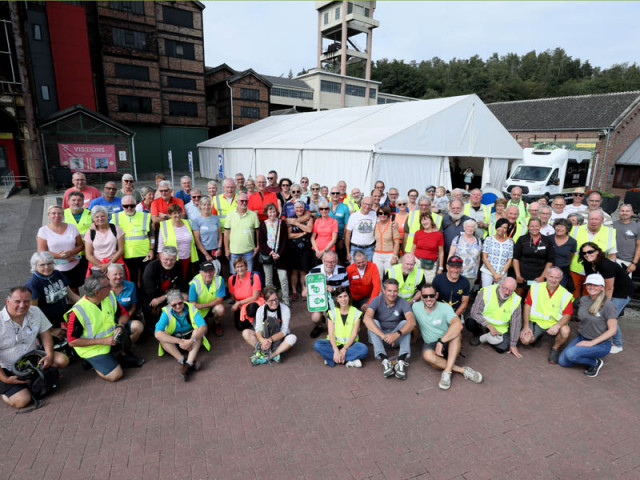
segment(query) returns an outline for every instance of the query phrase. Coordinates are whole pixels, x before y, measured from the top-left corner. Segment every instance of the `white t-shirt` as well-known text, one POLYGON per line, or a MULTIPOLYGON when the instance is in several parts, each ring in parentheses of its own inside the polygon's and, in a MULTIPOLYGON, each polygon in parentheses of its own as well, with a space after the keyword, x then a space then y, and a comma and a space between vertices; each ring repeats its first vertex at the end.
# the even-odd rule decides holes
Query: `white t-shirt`
MULTIPOLYGON (((261 305, 256 312, 255 321, 255 332, 262 332, 263 326, 263 322, 264 312, 267 308, 267 317, 277 318, 277 310, 273 311, 269 310, 266 304, 261 305)), ((288 306, 284 304, 280 303, 280 307, 282 318, 281 328, 280 330, 285 336, 289 334, 290 310, 288 306)))
MULTIPOLYGON (((47 243, 47 250, 50 252, 57 253, 74 249, 76 246, 76 237, 79 236, 79 232, 76 226, 72 224, 66 224, 67 226, 65 232, 61 234, 58 234, 50 229, 48 225, 41 227, 38 231, 37 237, 44 239, 47 243)), ((68 271, 74 268, 79 263, 79 256, 75 256, 72 260, 58 259, 54 260, 56 270, 61 271, 68 271)))
POLYGON ((355 245, 368 246, 375 242, 375 226, 377 222, 377 216, 375 211, 371 210, 366 216, 360 211, 351 214, 346 228, 352 232, 350 241, 351 245, 355 245))

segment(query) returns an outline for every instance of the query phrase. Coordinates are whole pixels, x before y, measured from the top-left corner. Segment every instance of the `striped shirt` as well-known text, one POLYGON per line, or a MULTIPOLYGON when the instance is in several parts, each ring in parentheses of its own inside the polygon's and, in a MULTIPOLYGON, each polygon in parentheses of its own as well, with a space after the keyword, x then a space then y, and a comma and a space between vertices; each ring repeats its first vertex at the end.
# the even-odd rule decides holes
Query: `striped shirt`
POLYGON ((326 278, 326 283, 328 287, 335 288, 342 286, 349 286, 348 274, 347 273, 346 268, 340 265, 336 265, 331 275, 327 275, 324 269, 324 265, 322 264, 312 268, 309 272, 309 274, 316 274, 320 273, 325 274, 326 278))

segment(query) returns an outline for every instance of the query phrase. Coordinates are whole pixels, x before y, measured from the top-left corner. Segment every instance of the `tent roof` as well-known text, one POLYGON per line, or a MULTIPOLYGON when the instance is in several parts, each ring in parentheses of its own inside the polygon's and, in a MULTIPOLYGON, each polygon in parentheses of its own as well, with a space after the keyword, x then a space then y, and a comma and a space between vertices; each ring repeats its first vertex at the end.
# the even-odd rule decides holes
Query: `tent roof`
POLYGON ((522 158, 522 149, 476 94, 463 96, 362 107, 347 108, 280 116, 273 116, 198 144, 202 148, 247 149, 281 149, 362 151, 399 154, 508 158, 522 158))

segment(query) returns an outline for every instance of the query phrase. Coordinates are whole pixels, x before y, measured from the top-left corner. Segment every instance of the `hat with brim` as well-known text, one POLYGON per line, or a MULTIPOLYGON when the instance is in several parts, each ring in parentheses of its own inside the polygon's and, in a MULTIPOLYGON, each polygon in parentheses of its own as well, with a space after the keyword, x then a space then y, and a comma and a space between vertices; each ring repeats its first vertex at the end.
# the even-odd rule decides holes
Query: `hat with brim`
POLYGON ((605 281, 602 275, 598 274, 599 273, 595 273, 587 276, 585 280, 585 285, 590 285, 588 284, 594 285, 605 286, 605 281))
POLYGON ((582 194, 586 194, 585 188, 583 187, 578 187, 572 192, 570 193, 574 194, 578 194, 576 193, 582 194))

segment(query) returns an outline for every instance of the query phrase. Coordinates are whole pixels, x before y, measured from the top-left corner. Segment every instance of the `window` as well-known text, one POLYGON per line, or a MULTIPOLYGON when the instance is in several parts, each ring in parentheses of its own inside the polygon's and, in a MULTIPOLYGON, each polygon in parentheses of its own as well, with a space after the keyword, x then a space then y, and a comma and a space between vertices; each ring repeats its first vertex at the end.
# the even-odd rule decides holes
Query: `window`
POLYGON ((614 175, 612 186, 616 188, 636 188, 640 182, 640 167, 628 165, 616 165, 614 175))
POLYGON ((245 88, 241 88, 241 98, 247 100, 259 100, 260 98, 260 91, 256 89, 245 88))
POLYGON ((163 6, 163 22, 173 25, 191 28, 193 28, 193 16, 192 12, 185 10, 180 9, 167 6, 163 6))
POLYGON ((338 82, 334 82, 326 80, 321 80, 321 91, 331 93, 340 93, 341 91, 341 84, 338 82))
POLYGON ((170 100, 169 103, 169 114, 173 116, 197 117, 197 103, 193 102, 174 101, 170 100))
POLYGON ((135 65, 121 64, 116 63, 115 66, 115 74, 117 78, 138 80, 145 81, 149 81, 149 71, 148 67, 139 66, 135 65))
POLYGON ((194 44, 179 42, 172 40, 165 40, 165 54, 168 56, 193 60, 195 59, 195 53, 194 44))
POLYGON ((369 90, 369 98, 376 98, 377 89, 371 88, 369 90))
POLYGON ((196 84, 196 80, 191 78, 186 78, 169 76, 167 79, 167 86, 170 88, 175 88, 191 90, 197 90, 196 84))
POLYGON ((16 75, 17 69, 13 58, 9 39, 14 37, 11 28, 11 23, 7 21, 8 22, 0 22, 0 82, 16 83, 17 81, 16 75))
POLYGON ((250 118, 260 118, 260 112, 259 108, 253 107, 248 107, 242 106, 241 109, 241 117, 250 118))
POLYGON ((41 96, 43 101, 49 101, 50 99, 50 91, 48 86, 46 85, 42 85, 41 88, 41 96))
POLYGON ((273 87, 271 90, 271 96, 278 96, 292 98, 297 98, 305 100, 313 100, 313 92, 303 91, 283 88, 277 87, 273 87))
POLYGON ((341 19, 340 18, 340 7, 336 7, 338 8, 335 8, 335 20, 341 19))
POLYGON ((364 16, 366 17, 370 17, 370 10, 369 8, 365 8, 364 11, 364 16))
POLYGON ((39 41, 41 41, 42 40, 42 36, 41 25, 37 24, 34 24, 33 27, 33 34, 34 40, 39 41))
POLYGON ((145 97, 141 97, 124 95, 120 95, 118 98, 118 107, 120 112, 141 113, 152 113, 151 102, 151 98, 145 97))
POLYGON ((354 13, 353 12, 353 3, 349 2, 348 5, 348 14, 354 13))
POLYGON ((110 8, 116 10, 124 11, 136 14, 143 15, 144 13, 144 1, 110 1, 110 8))
POLYGON ((329 23, 329 13, 327 12, 325 12, 323 16, 323 22, 325 25, 329 23))
POLYGON ((144 32, 142 32, 113 27, 112 30, 112 41, 113 45, 125 47, 138 50, 146 50, 146 36, 144 32))
POLYGON ((361 97, 365 97, 366 92, 366 88, 365 87, 347 84, 346 87, 346 95, 361 97))

